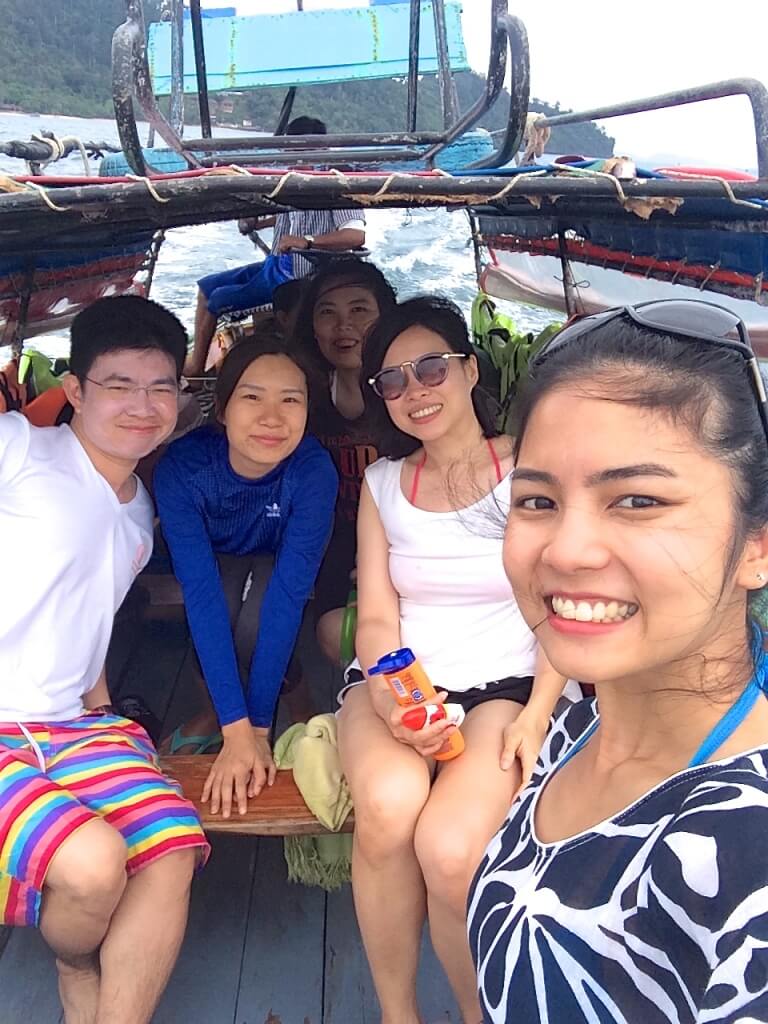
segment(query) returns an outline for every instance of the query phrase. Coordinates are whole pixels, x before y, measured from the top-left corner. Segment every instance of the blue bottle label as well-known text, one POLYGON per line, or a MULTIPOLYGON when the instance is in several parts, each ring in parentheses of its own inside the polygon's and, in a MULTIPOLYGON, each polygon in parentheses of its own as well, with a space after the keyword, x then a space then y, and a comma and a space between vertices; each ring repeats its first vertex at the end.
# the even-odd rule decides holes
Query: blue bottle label
POLYGON ((389 675, 388 680, 398 696, 402 698, 407 699, 409 696, 407 689, 399 677, 395 675, 389 675))

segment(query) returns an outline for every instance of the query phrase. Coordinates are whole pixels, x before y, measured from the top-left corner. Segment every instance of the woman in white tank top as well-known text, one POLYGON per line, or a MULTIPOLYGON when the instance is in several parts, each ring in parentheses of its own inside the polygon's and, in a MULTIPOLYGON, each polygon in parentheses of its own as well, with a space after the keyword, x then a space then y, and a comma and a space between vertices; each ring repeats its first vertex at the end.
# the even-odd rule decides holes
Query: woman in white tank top
POLYGON ((402 726, 402 714, 381 677, 357 672, 358 685, 346 687, 339 717, 340 752, 355 806, 353 885, 357 914, 382 1011, 382 1024, 421 1024, 415 988, 421 932, 428 911, 432 942, 446 972, 466 1024, 479 1024, 482 1017, 466 934, 465 911, 468 887, 488 842, 501 825, 523 775, 529 776, 564 682, 538 652, 535 638, 523 621, 502 567, 502 525, 508 507, 512 461, 510 438, 498 436, 485 392, 478 386, 478 366, 461 312, 445 299, 421 298, 402 303, 367 338, 362 377, 369 382, 371 411, 380 423, 379 451, 388 454, 366 470, 358 518, 358 623, 355 650, 364 671, 393 649, 411 647, 436 688, 465 708, 465 752, 435 769, 434 754, 444 742, 447 725, 442 721, 414 732, 402 726))

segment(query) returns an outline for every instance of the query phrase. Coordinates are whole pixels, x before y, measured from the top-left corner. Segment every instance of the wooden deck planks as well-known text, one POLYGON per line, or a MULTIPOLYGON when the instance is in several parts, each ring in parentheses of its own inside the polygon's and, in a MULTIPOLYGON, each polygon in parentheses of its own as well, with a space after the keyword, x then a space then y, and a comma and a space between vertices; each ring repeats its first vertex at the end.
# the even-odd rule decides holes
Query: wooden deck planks
MULTIPOLYGON (((326 939, 325 997, 323 1024, 379 1024, 380 1014, 372 980, 355 915, 351 887, 347 886, 338 892, 329 894, 326 939)), ((461 1019, 446 978, 432 948, 428 932, 425 928, 422 945, 417 984, 419 1006, 425 1019, 430 1022, 459 1023, 461 1019)))
POLYGON ((53 956, 37 930, 32 928, 16 928, 11 931, 10 938, 0 958, 0 1021, 4 1024, 60 1024, 63 1014, 58 995, 56 970, 53 956))
MULTIPOLYGON (((348 886, 333 894, 288 883, 280 839, 218 834, 212 837, 213 851, 210 863, 195 881, 185 942, 174 973, 152 1024, 178 1024, 181 1020, 199 1024, 378 1024, 380 1015, 354 912, 351 890, 348 886)), ((146 622, 143 640, 124 662, 118 692, 140 694, 168 728, 187 715, 195 701, 189 685, 191 647, 182 623, 146 622)), ((33 929, 0 930, 0 1024, 62 1024, 53 958, 37 932, 33 929)), ((427 1020, 456 1024, 460 1019, 443 974, 425 934, 418 982, 420 1004, 427 1020)), ((318 710, 330 710, 340 682, 337 674, 318 654, 307 622, 299 645, 318 710)), ((279 732, 288 725, 282 708, 279 732)))
POLYGON ((259 868, 259 840, 217 835, 212 842, 212 855, 208 865, 194 881, 188 927, 177 966, 153 1020, 153 1024, 228 1024, 235 1021, 243 954, 249 922, 249 910, 254 882, 259 868))
POLYGON ((322 1024, 325 920, 326 898, 322 890, 289 883, 283 855, 283 841, 277 838, 264 838, 259 841, 259 853, 242 967, 236 1024, 322 1024))
POLYGON ((325 946, 325 981, 324 1024, 379 1024, 380 1014, 354 910, 351 887, 346 886, 339 891, 329 894, 325 946))

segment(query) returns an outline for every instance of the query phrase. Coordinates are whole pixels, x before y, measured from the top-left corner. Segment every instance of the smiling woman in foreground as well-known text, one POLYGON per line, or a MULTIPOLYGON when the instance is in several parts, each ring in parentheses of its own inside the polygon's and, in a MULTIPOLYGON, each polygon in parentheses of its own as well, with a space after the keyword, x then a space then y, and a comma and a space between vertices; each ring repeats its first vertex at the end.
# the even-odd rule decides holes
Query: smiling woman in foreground
POLYGON ((469 927, 485 1021, 641 1022, 768 1021, 768 936, 766 925, 768 802, 768 716, 762 634, 748 619, 747 597, 768 579, 768 450, 763 389, 756 379, 745 330, 732 314, 706 303, 658 302, 590 317, 567 327, 538 359, 523 403, 504 560, 519 606, 557 670, 595 685, 597 700, 576 704, 554 725, 534 776, 487 851, 470 892, 469 927), (738 327, 740 345, 725 340, 738 327))

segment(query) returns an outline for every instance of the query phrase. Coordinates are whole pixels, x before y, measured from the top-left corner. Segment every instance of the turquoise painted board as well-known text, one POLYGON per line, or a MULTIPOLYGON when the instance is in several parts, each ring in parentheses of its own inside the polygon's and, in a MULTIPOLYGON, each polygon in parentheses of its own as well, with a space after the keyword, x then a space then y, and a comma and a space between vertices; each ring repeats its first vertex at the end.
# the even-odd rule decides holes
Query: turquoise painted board
MULTIPOLYGON (((395 3, 382 6, 323 10, 243 17, 206 18, 203 22, 208 88, 210 92, 271 86, 302 85, 404 76, 408 71, 410 3, 395 3)), ((149 29, 148 56, 156 95, 170 94, 171 24, 154 22, 149 29)), ((445 7, 451 70, 469 69, 461 28, 461 3, 449 0, 445 7)), ((438 72, 432 4, 424 2, 421 9, 419 73, 425 74, 438 72)), ((184 28, 184 92, 197 92, 191 26, 188 20, 184 28)))

